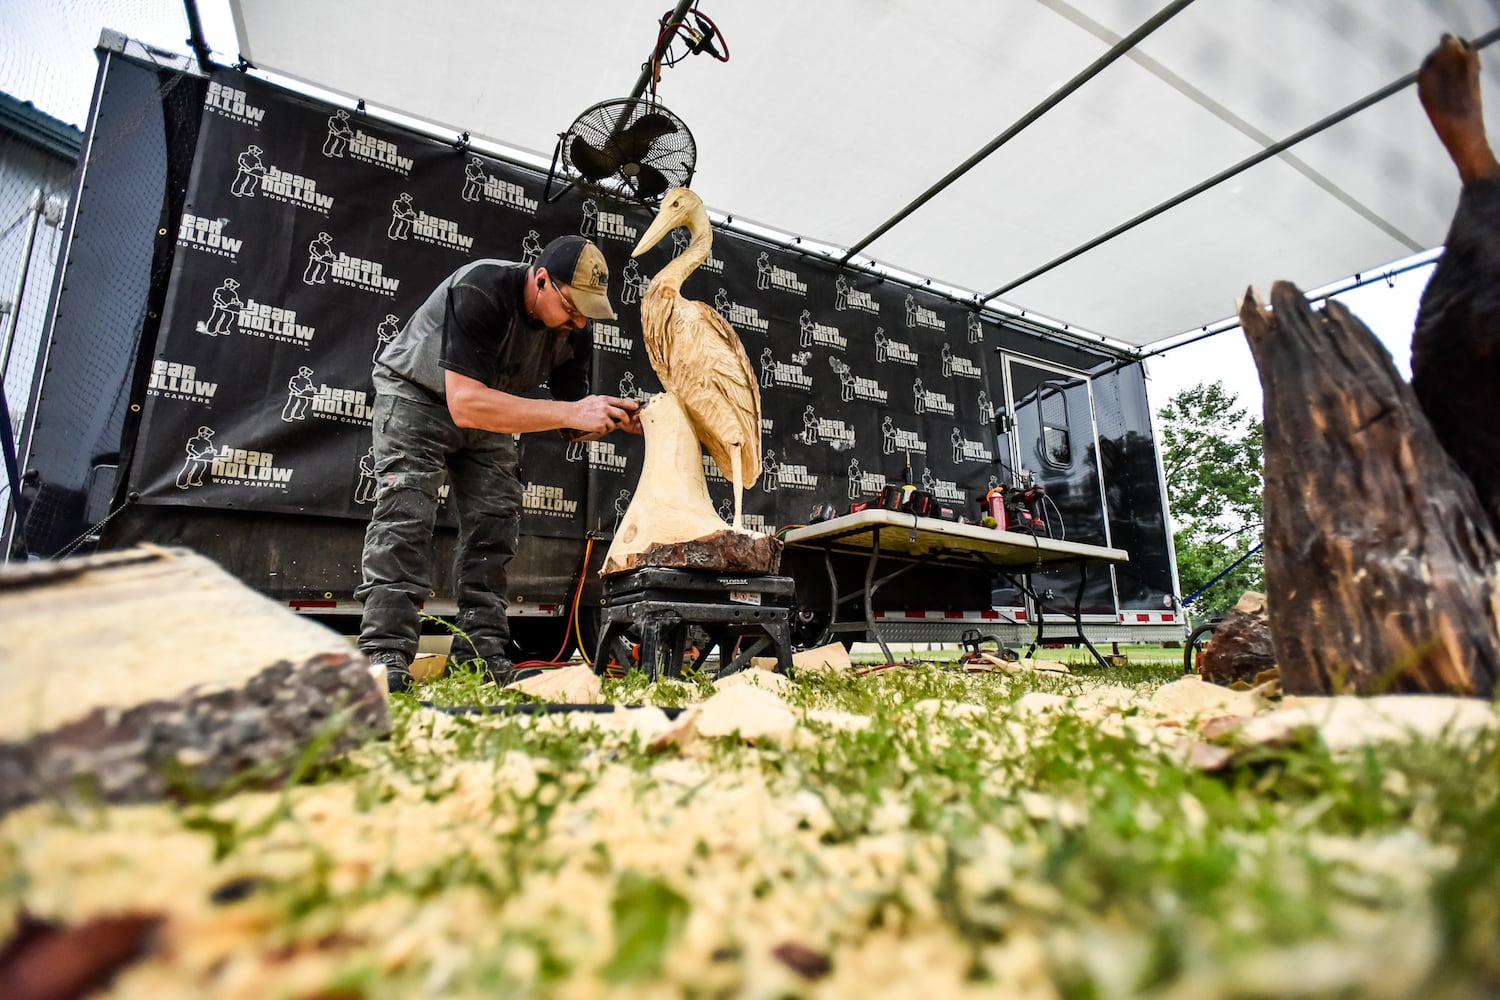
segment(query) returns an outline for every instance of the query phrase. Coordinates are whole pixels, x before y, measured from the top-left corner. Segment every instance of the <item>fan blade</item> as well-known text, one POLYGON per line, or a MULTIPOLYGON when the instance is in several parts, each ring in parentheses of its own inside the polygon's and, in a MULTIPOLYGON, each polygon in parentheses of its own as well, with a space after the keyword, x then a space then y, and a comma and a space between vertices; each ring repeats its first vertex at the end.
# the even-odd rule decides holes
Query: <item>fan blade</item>
POLYGON ((671 119, 662 114, 652 112, 644 115, 618 134, 615 138, 625 160, 640 160, 647 156, 654 141, 677 130, 677 126, 671 119))
POLYGON ((670 186, 667 178, 662 172, 647 164, 642 163, 637 165, 637 172, 635 179, 637 196, 646 199, 655 197, 665 193, 670 186))
POLYGON ((591 181, 597 181, 615 172, 620 165, 622 158, 607 151, 597 149, 583 139, 582 135, 573 135, 568 147, 569 160, 582 176, 591 181))

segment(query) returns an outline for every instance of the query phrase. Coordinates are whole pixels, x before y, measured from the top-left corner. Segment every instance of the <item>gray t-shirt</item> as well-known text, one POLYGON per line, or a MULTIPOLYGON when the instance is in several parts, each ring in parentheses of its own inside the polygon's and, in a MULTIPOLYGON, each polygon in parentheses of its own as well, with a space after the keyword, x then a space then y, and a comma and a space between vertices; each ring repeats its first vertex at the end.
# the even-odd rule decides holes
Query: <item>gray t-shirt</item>
POLYGON ((396 336, 377 353, 373 375, 376 391, 424 402, 445 401, 445 370, 473 378, 494 389, 522 396, 546 382, 554 398, 575 401, 588 393, 592 344, 590 328, 557 332, 530 318, 524 309, 524 286, 528 265, 484 258, 459 268, 433 291, 396 336))

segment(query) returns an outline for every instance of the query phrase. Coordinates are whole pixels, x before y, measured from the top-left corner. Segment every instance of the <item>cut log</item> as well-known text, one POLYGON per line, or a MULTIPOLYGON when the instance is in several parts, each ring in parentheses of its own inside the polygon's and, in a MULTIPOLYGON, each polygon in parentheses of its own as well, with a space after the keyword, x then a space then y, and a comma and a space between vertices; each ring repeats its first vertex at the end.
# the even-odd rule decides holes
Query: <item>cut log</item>
POLYGON ((1456 38, 1447 35, 1437 49, 1426 58, 1418 76, 1419 95, 1437 134, 1456 165, 1463 187, 1442 255, 1423 294, 1411 350, 1412 386, 1439 439, 1473 484, 1494 528, 1500 530, 1500 352, 1500 167, 1487 140, 1482 113, 1478 53, 1456 38))
POLYGON ((703 537, 686 541, 652 545, 631 560, 630 569, 652 566, 751 574, 773 574, 778 571, 783 542, 768 535, 747 533, 725 528, 703 537))
POLYGON ((1210 642, 1198 659, 1199 672, 1204 680, 1218 685, 1229 686, 1238 681, 1251 684, 1275 666, 1275 655, 1264 595, 1247 591, 1215 628, 1210 642))
POLYGON ((1265 561, 1271 629, 1283 686, 1289 694, 1439 692, 1492 696, 1500 669, 1500 541, 1470 482, 1445 451, 1383 346, 1351 312, 1333 300, 1316 314, 1295 285, 1279 281, 1273 288, 1269 313, 1248 290, 1239 315, 1260 372, 1265 412, 1265 561))
POLYGON ((388 728, 385 686, 346 639, 248 589, 210 561, 188 551, 145 548, 0 572, 0 619, 6 623, 7 663, 0 675, 0 814, 43 797, 66 797, 78 792, 107 801, 140 801, 182 790, 211 789, 252 768, 266 781, 287 773, 312 746, 336 753, 388 728))
MULTIPOLYGON (((751 550, 750 540, 767 540, 767 535, 730 529, 715 510, 704 479, 702 450, 692 425, 675 395, 669 391, 654 398, 640 413, 645 439, 645 455, 640 479, 602 566, 601 576, 622 572, 644 565, 724 569, 742 572, 774 572, 729 565, 711 565, 716 560, 739 558, 751 550), (685 548, 679 544, 705 539, 704 545, 685 548), (730 543, 719 535, 739 536, 743 540, 730 543), (650 561, 642 561, 645 552, 657 549, 650 561)), ((779 560, 780 542, 773 547, 779 560)))

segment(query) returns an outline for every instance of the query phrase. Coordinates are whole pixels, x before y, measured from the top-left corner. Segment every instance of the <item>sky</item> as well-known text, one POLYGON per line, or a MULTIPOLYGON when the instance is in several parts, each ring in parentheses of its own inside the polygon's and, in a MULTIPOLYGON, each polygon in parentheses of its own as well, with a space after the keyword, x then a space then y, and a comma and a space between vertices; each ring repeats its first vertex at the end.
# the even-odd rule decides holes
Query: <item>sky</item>
MULTIPOLYGON (((0 89, 63 121, 82 127, 86 121, 97 65, 93 51, 103 27, 110 27, 140 41, 177 53, 189 53, 183 0, 0 0, 0 89)), ((1151 406, 1159 410, 1173 394, 1203 382, 1222 381, 1253 416, 1261 413, 1261 393, 1257 371, 1241 332, 1236 328, 1200 342, 1172 350, 1147 362, 1151 406)), ((1399 371, 1409 377, 1409 344, 1420 295, 1432 269, 1429 265, 1337 296, 1374 332, 1391 353, 1399 371)), ((232 63, 238 53, 228 0, 197 0, 205 35, 219 62, 232 63)), ((1261 290, 1283 275, 1247 276, 1261 290)), ((1226 301, 1226 317, 1236 306, 1226 301)))

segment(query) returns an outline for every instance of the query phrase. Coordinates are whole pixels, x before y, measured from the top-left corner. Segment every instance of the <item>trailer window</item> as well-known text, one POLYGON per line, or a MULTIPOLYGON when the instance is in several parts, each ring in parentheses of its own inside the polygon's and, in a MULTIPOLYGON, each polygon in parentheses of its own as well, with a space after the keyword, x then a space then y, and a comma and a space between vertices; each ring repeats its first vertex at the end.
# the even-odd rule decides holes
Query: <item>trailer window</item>
POLYGON ((1072 465, 1071 436, 1069 429, 1066 390, 1069 386, 1069 381, 1044 382, 1038 387, 1036 400, 1040 438, 1038 452, 1043 462, 1053 468, 1065 469, 1072 465))

